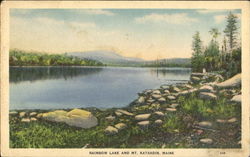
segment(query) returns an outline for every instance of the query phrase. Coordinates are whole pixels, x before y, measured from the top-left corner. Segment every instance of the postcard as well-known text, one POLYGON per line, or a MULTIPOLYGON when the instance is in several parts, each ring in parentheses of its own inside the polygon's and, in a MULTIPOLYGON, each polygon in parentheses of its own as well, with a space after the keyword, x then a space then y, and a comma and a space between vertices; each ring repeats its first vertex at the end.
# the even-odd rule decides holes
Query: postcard
POLYGON ((250 57, 249 34, 249 2, 218 2, 214 1, 200 2, 132 1, 37 1, 23 1, 19 2, 10 1, 1 3, 1 155, 11 157, 18 156, 104 156, 195 156, 203 157, 220 156, 245 157, 249 156, 250 139, 249 134, 250 57))

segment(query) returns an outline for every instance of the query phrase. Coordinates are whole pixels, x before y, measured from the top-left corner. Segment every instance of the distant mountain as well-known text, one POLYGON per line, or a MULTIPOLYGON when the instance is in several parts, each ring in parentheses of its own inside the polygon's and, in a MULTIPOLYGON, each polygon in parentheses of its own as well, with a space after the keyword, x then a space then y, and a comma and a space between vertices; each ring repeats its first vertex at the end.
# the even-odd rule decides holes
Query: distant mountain
POLYGON ((192 63, 191 62, 190 58, 179 58, 163 59, 147 61, 139 58, 125 57, 115 52, 107 51, 89 51, 87 52, 74 52, 66 53, 67 55, 81 58, 85 58, 99 61, 105 64, 110 65, 129 66, 171 66, 178 66, 189 65, 192 63))
POLYGON ((108 51, 90 51, 88 52, 75 52, 67 53, 67 55, 74 56, 81 58, 85 58, 90 59, 97 60, 105 64, 123 64, 128 63, 126 64, 133 63, 137 63, 145 61, 142 59, 129 57, 125 57, 118 54, 114 52, 108 51))
POLYGON ((148 63, 156 63, 156 62, 160 63, 175 64, 191 64, 191 59, 189 58, 172 58, 168 59, 160 59, 157 61, 158 60, 148 61, 148 63))

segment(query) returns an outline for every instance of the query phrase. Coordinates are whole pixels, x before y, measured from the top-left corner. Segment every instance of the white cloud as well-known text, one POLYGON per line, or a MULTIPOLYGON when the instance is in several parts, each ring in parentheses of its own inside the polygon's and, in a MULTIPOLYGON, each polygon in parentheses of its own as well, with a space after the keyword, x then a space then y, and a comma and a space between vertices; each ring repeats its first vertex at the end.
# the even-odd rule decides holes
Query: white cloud
MULTIPOLYGON (((226 21, 226 19, 227 15, 217 15, 213 17, 215 18, 214 19, 217 24, 221 23, 225 21, 226 21)), ((237 16, 240 21, 241 19, 241 14, 237 13, 235 15, 237 16)))
POLYGON ((84 10, 80 10, 77 12, 84 13, 92 15, 101 15, 112 16, 116 15, 112 12, 107 10, 97 9, 88 9, 84 10))
POLYGON ((215 18, 214 19, 217 24, 224 22, 226 19, 226 15, 217 15, 213 17, 215 18))
POLYGON ((141 17, 137 18, 134 20, 138 23, 144 23, 151 22, 155 23, 164 22, 172 24, 187 24, 191 22, 197 22, 198 20, 198 19, 190 17, 185 13, 168 14, 159 14, 154 13, 141 17))
POLYGON ((227 10, 211 9, 200 9, 202 10, 197 10, 198 13, 203 14, 216 13, 226 12, 227 10))

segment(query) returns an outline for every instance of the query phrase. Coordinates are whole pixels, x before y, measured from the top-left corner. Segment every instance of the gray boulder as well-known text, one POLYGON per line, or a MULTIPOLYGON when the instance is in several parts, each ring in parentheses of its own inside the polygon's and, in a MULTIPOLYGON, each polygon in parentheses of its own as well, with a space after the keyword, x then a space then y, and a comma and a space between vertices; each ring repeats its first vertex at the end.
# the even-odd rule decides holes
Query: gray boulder
POLYGON ((152 115, 150 114, 140 114, 135 116, 135 120, 139 120, 138 121, 142 120, 146 120, 152 115))
POLYGON ((241 84, 241 74, 238 74, 229 79, 223 82, 217 84, 216 86, 219 88, 230 88, 239 87, 241 84))
POLYGON ((231 100, 232 102, 239 103, 239 105, 242 101, 241 95, 235 95, 231 100))
POLYGON ((217 98, 217 96, 215 94, 206 92, 202 92, 199 94, 199 98, 209 100, 216 100, 217 98))
POLYGON ((42 114, 42 118, 49 121, 58 122, 63 122, 71 126, 73 126, 83 128, 90 128, 96 126, 98 123, 98 121, 96 117, 91 114, 92 113, 84 110, 78 109, 74 109, 68 112, 67 112, 63 110, 58 110, 42 114))
POLYGON ((161 88, 164 89, 169 89, 169 85, 162 85, 161 88))

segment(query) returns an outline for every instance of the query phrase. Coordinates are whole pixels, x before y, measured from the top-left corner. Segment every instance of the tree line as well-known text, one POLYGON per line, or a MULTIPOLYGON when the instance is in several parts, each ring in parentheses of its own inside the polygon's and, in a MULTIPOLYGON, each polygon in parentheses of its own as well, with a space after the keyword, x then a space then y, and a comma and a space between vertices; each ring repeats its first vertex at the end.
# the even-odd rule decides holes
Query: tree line
POLYGON ((103 66, 104 64, 100 62, 95 60, 78 58, 79 57, 68 56, 65 54, 53 54, 37 53, 27 52, 15 49, 14 50, 10 50, 9 57, 9 65, 12 66, 103 66))
POLYGON ((192 72, 203 72, 204 70, 208 72, 214 72, 216 71, 228 78, 236 74, 241 72, 241 44, 239 36, 238 17, 234 14, 230 12, 226 17, 227 23, 226 27, 223 32, 224 33, 224 37, 220 44, 218 41, 218 36, 223 34, 216 28, 212 28, 209 32, 211 35, 211 40, 207 46, 203 46, 203 42, 198 31, 193 35, 192 49, 193 51, 191 60, 192 72))

